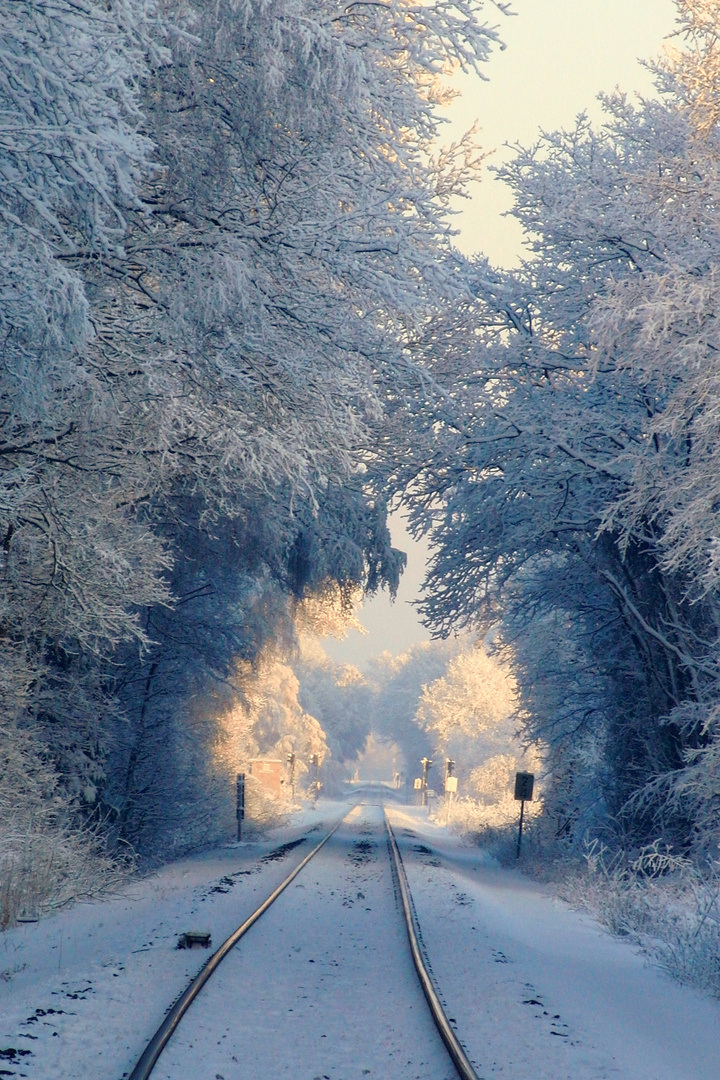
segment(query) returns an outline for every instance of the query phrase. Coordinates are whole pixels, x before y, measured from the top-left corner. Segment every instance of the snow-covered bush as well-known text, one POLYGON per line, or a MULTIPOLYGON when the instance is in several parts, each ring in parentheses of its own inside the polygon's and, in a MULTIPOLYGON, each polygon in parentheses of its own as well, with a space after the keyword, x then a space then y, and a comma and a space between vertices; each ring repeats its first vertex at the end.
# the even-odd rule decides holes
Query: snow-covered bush
POLYGON ((45 759, 38 739, 6 720, 0 726, 0 930, 10 926, 21 916, 35 918, 67 903, 94 895, 119 883, 133 864, 129 855, 110 855, 100 830, 78 825, 72 805, 53 768, 45 759))
POLYGON ((266 835, 267 831, 285 824, 289 819, 292 808, 288 792, 288 799, 277 799, 268 794, 257 780, 251 775, 246 774, 245 803, 245 818, 243 824, 243 838, 252 839, 266 835))

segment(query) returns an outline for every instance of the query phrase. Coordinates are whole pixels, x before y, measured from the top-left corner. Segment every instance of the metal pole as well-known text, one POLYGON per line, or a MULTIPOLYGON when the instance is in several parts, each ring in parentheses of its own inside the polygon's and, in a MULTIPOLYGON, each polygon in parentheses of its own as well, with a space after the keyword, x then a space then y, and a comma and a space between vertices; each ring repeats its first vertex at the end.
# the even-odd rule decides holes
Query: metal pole
POLYGON ((295 800, 295 752, 290 752, 287 758, 290 768, 290 775, 291 799, 294 804, 295 800))
POLYGON ((456 764, 455 760, 446 757, 445 774, 445 779, 444 788, 445 786, 444 796, 446 812, 446 827, 450 826, 449 825, 450 810, 452 801, 452 791, 448 791, 448 779, 454 775, 454 769, 456 764))
POLYGON ((521 800, 521 808, 519 826, 517 845, 516 856, 518 858, 520 857, 521 849, 522 833, 524 813, 524 801, 526 800, 521 800))
POLYGON ((244 818, 245 808, 245 773, 237 773, 236 794, 237 839, 239 842, 242 838, 242 823, 244 818))

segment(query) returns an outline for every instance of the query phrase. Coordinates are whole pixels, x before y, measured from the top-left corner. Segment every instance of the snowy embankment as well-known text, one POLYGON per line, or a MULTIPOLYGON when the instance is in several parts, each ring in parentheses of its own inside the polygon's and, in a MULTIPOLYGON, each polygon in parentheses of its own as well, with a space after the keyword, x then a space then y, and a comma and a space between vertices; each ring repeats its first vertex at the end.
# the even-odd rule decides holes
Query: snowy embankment
MULTIPOLYGON (((716 1080, 720 1070, 720 1005, 652 970, 632 945, 612 938, 598 924, 428 821, 423 810, 393 806, 389 811, 402 850, 428 956, 442 996, 480 1076, 513 1076, 543 1080, 716 1080)), ((398 1080, 449 1080, 453 1070, 431 1025, 410 960, 385 845, 379 806, 359 807, 221 966, 183 1022, 157 1067, 158 1080, 255 1080, 279 1077, 398 1080)), ((0 1074, 33 1080, 117 1080, 131 1067, 170 1003, 209 955, 203 950, 177 951, 177 935, 186 930, 210 930, 216 947, 288 873, 309 847, 291 845, 321 821, 330 823, 347 810, 347 804, 325 802, 264 842, 236 845, 175 863, 129 886, 120 896, 67 910, 41 922, 16 928, 0 937, 0 1074)))
POLYGON ((291 826, 276 830, 266 842, 237 844, 178 861, 130 885, 117 896, 72 907, 36 923, 0 933, 0 1054, 0 1076, 25 1076, 37 1080, 116 1080, 132 1066, 172 1002, 208 957, 207 950, 176 950, 178 936, 189 929, 210 929, 214 948, 274 889, 308 848, 305 844, 277 859, 272 853, 285 844, 291 844, 319 822, 343 813, 340 805, 319 803, 318 808, 296 816, 291 826))
POLYGON ((518 872, 506 870, 428 820, 418 808, 394 808, 388 813, 399 836, 406 835, 402 853, 433 972, 470 1055, 481 1066, 480 1075, 504 1075, 539 1080, 597 1080, 608 1077, 636 1080, 716 1080, 720 1073, 720 1004, 677 982, 650 966, 635 946, 612 937, 595 920, 572 909, 518 872))

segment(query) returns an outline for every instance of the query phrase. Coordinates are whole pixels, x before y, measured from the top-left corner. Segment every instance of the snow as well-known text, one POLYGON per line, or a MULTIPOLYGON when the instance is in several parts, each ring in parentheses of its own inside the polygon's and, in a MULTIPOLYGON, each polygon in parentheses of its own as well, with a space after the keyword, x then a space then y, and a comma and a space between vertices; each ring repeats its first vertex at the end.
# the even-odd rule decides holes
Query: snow
POLYGON ((257 926, 257 935, 242 942, 226 962, 188 1015, 188 1023, 171 1043, 156 1070, 157 1080, 176 1080, 207 1075, 207 1062, 213 1063, 209 1073, 227 1080, 305 1077, 356 1080, 366 1077, 412 1077, 421 1080, 451 1080, 455 1072, 429 1019, 417 985, 394 895, 381 812, 376 805, 354 809, 338 832, 257 926))
POLYGON ((592 919, 571 909, 517 872, 504 870, 424 819, 424 810, 393 810, 389 816, 400 834, 407 874, 433 970, 470 1056, 485 1074, 551 1080, 618 1078, 653 1080, 717 1080, 720 1070, 720 1005, 654 970, 631 944, 613 938, 592 919), (432 850, 428 856, 412 851, 421 844, 432 850), (403 830, 414 831, 420 842, 411 842, 403 830))
POLYGON ((276 830, 267 842, 237 844, 179 861, 129 885, 119 896, 65 910, 39 923, 21 926, 0 935, 0 1051, 9 1047, 33 1052, 18 1067, 0 1058, 0 1075, 25 1075, 36 1080, 115 1080, 132 1067, 171 1003, 207 959, 207 950, 176 950, 177 937, 186 930, 210 929, 215 948, 237 927, 280 882, 308 849, 304 844, 281 859, 265 859, 275 849, 307 834, 318 822, 341 814, 343 808, 320 803, 317 808, 298 816, 291 827, 276 830))
MULTIPOLYGON (((632 945, 613 938, 588 917, 577 913, 516 872, 501 869, 489 857, 428 821, 424 809, 393 805, 388 808, 404 858, 427 952, 441 995, 480 1077, 531 1077, 541 1080, 717 1080, 720 1037, 720 1005, 654 971, 632 945)), ((157 1065, 153 1080, 230 1080, 289 1077, 352 1080, 366 1076, 442 1080, 455 1074, 432 1026, 412 966, 394 889, 379 805, 354 808, 337 833, 223 963, 190 1010, 157 1065)), ((176 938, 182 931, 210 929, 216 948, 309 850, 309 843, 267 854, 307 835, 310 844, 349 807, 325 800, 262 842, 236 844, 177 862, 129 885, 120 895, 58 913, 40 923, 18 927, 0 937, 0 1048, 30 1051, 25 1057, 0 1057, 0 1074, 42 1080, 116 1080, 130 1069, 170 1003, 209 955, 205 950, 177 951, 176 938)))

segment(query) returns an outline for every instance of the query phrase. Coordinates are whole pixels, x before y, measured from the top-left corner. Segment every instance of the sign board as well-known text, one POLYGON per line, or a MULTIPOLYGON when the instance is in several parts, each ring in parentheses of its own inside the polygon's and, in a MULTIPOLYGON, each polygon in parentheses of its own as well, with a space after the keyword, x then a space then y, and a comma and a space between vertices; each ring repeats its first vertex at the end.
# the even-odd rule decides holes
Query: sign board
POLYGON ((455 776, 449 776, 445 782, 445 793, 456 793, 458 789, 458 778, 455 776))
POLYGON ((414 790, 421 790, 422 788, 422 779, 420 778, 415 778, 413 784, 414 790))
POLYGON ((533 797, 534 774, 523 772, 516 772, 514 799, 520 801, 531 801, 533 797))

